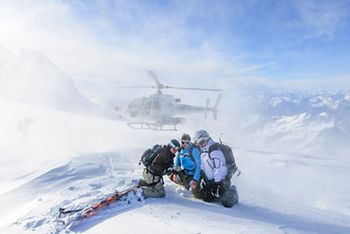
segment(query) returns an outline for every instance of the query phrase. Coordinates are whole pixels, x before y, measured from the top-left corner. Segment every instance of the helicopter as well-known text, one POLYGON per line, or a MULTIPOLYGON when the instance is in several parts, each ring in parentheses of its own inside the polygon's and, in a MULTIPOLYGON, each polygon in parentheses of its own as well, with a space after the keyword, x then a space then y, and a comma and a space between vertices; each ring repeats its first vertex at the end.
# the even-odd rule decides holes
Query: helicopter
POLYGON ((207 112, 212 112, 215 120, 217 119, 217 114, 218 110, 217 107, 221 98, 221 94, 220 93, 213 107, 209 107, 209 99, 207 99, 206 106, 197 106, 182 104, 180 98, 177 98, 172 95, 163 93, 163 89, 174 89, 218 92, 222 89, 206 88, 196 88, 184 87, 170 86, 162 84, 154 72, 149 70, 148 75, 152 78, 156 85, 155 86, 135 87, 127 87, 130 88, 151 88, 156 89, 157 92, 147 97, 141 97, 131 100, 126 109, 123 111, 118 107, 115 108, 118 114, 119 119, 125 119, 129 127, 136 129, 149 129, 154 130, 177 131, 177 125, 185 122, 185 118, 181 117, 182 115, 192 113, 199 113, 203 112, 207 118, 207 112))

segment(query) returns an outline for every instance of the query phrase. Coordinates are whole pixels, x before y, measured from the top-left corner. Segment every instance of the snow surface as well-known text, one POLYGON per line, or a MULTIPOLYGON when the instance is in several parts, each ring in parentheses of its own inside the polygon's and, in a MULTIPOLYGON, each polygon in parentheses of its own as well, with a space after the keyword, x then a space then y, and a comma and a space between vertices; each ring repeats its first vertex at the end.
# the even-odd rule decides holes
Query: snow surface
MULTIPOLYGON (((40 108, 0 98, 0 107, 2 111, 1 129, 6 131, 1 134, 1 164, 5 169, 1 170, 0 221, 1 233, 24 233, 28 232, 45 233, 59 230, 54 221, 59 207, 76 207, 99 199, 131 184, 133 179, 140 178, 143 168, 137 165, 140 155, 145 148, 157 142, 165 142, 171 137, 177 137, 186 127, 177 132, 140 131, 131 129, 121 122, 40 108)), ((131 204, 123 203, 108 207, 99 215, 72 228, 71 232, 98 233, 109 233, 117 229, 119 233, 202 233, 350 233, 350 205, 348 180, 350 176, 350 163, 331 156, 309 155, 301 153, 284 153, 236 147, 233 149, 243 175, 232 180, 237 185, 240 196, 240 203, 235 207, 228 209, 218 204, 209 204, 190 198, 189 194, 167 180, 165 181, 167 196, 162 199, 147 199, 140 202, 130 197, 131 204)))
POLYGON ((269 89, 265 87, 254 88, 254 84, 247 85, 240 93, 232 91, 235 84, 228 84, 220 106, 219 121, 203 120, 203 116, 193 116, 176 132, 142 131, 129 128, 124 122, 116 121, 80 93, 73 80, 62 72, 44 55, 27 51, 17 55, 0 47, 0 111, 0 166, 0 233, 112 233, 229 233, 350 233, 350 166, 348 142, 350 138, 349 107, 349 91, 319 91, 295 92, 269 89), (106 208, 96 216, 80 222, 65 231, 57 221, 59 207, 76 208, 96 202, 118 190, 126 188, 142 175, 142 167, 137 164, 144 150, 157 143, 166 143, 172 138, 179 138, 183 131, 192 134, 199 128, 206 128, 215 140, 221 138, 233 147, 237 163, 243 174, 231 180, 238 188, 240 199, 239 205, 229 208, 193 199, 187 191, 178 187, 165 178, 166 198, 138 200, 138 196, 133 194, 106 208))

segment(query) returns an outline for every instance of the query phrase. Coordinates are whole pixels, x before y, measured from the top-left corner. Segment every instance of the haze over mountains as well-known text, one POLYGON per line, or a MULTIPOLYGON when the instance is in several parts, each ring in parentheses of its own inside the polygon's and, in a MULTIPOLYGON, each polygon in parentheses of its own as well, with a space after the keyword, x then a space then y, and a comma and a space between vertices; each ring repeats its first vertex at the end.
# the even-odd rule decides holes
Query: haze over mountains
POLYGON ((86 98, 81 95, 71 78, 62 71, 47 57, 43 53, 26 50, 22 50, 18 53, 14 53, 0 47, 0 95, 6 97, 19 101, 32 104, 53 108, 58 110, 67 111, 82 112, 86 113, 88 112, 97 111, 97 107, 86 98))
MULTIPOLYGON (((350 121, 348 117, 350 113, 350 90, 303 90, 299 89, 289 90, 285 88, 276 89, 252 82, 248 84, 229 84, 239 91, 241 100, 244 100, 244 112, 236 108, 232 111, 231 104, 225 103, 219 105, 220 110, 219 117, 223 116, 235 126, 237 131, 250 135, 257 139, 256 144, 273 146, 280 149, 283 144, 292 144, 295 149, 323 150, 332 151, 337 150, 341 151, 347 149, 346 143, 350 136, 350 121), (232 116, 240 114, 249 116, 237 120, 232 116)), ((97 115, 106 118, 113 118, 113 103, 109 100, 105 103, 99 102, 100 106, 90 101, 90 97, 83 96, 71 77, 59 69, 48 57, 41 53, 25 50, 15 53, 0 47, 0 95, 9 98, 26 103, 48 107, 64 111, 97 115)), ((118 92, 112 93, 114 99, 118 99, 118 92)), ((239 101, 234 99, 234 105, 240 106, 239 101)), ((129 99, 136 98, 137 94, 133 95, 129 99)), ((94 90, 93 83, 89 90, 94 90)))

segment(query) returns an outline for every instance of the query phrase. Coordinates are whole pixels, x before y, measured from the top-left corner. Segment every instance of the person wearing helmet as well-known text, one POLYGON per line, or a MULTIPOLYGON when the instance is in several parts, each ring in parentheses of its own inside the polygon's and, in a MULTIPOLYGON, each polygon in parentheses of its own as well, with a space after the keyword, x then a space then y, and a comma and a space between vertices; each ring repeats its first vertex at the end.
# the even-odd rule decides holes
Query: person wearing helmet
POLYGON ((199 190, 200 168, 200 149, 195 145, 191 141, 190 135, 185 133, 181 138, 181 149, 176 155, 174 162, 175 170, 169 177, 169 179, 178 184, 183 186, 187 189, 192 189, 192 194, 196 197, 199 190))
POLYGON ((162 197, 166 196, 164 187, 163 176, 169 173, 170 169, 172 172, 174 158, 176 154, 180 149, 180 143, 176 139, 172 139, 167 145, 159 146, 161 147, 154 158, 145 168, 143 172, 143 179, 139 180, 138 185, 143 188, 143 194, 145 198, 152 197, 162 197))
POLYGON ((201 173, 202 177, 200 182, 201 194, 202 199, 207 202, 219 201, 226 207, 231 207, 238 202, 238 195, 235 186, 231 186, 231 181, 227 178, 228 170, 226 166, 226 161, 223 152, 219 149, 210 150, 210 147, 215 144, 215 143, 206 130, 198 130, 194 135, 194 142, 200 146, 201 152, 201 173))

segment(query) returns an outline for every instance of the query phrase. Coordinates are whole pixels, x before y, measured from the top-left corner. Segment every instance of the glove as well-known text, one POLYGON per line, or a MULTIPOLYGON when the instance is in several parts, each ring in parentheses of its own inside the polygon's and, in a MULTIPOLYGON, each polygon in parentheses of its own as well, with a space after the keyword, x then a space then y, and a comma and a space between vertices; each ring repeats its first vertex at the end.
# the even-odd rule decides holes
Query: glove
POLYGON ((211 195, 215 197, 219 198, 220 196, 221 183, 219 182, 214 182, 211 187, 211 195))
POLYGON ((206 186, 206 183, 204 179, 200 179, 200 187, 203 191, 206 186))
POLYGON ((197 181, 193 180, 191 180, 189 184, 191 189, 194 190, 195 189, 197 185, 197 181))

